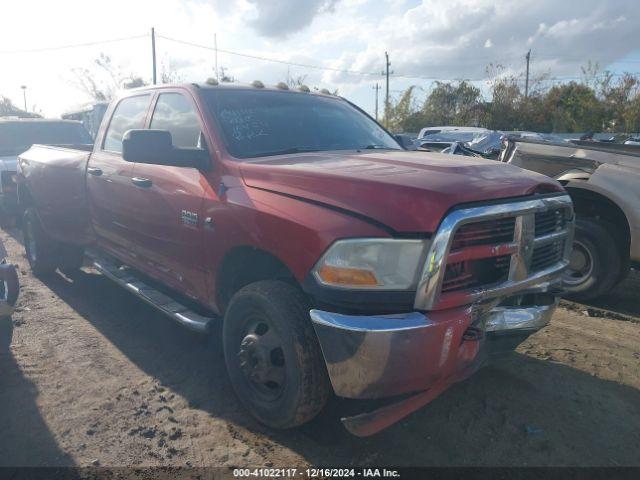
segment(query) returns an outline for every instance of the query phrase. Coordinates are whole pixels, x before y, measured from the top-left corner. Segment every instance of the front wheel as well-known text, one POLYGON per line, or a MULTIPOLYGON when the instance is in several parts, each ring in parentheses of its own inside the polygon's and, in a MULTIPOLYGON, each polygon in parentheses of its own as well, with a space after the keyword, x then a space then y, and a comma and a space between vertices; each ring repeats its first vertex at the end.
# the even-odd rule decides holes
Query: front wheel
POLYGON ((234 295, 225 315, 223 329, 223 342, 226 365, 234 390, 245 407, 262 423, 273 428, 291 428, 307 422, 320 412, 328 399, 331 389, 319 345, 309 317, 309 307, 303 294, 293 286, 283 282, 267 280, 254 283, 243 288, 234 295))
POLYGON ((569 265, 564 276, 564 288, 568 292, 566 296, 571 299, 581 301, 590 300, 606 293, 613 288, 622 276, 623 261, 619 245, 612 233, 612 227, 590 218, 577 218, 575 226, 575 236, 569 265))

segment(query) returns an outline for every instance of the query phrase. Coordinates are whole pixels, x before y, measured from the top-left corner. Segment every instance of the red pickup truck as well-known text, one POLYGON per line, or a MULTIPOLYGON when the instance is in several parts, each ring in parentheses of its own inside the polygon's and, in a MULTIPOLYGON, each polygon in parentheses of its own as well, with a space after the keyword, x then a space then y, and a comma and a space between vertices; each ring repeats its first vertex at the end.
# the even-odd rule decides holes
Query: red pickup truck
POLYGON ((331 394, 354 399, 398 397, 375 411, 342 419, 348 429, 359 436, 374 433, 424 405, 453 383, 473 373, 491 353, 511 349, 550 320, 571 244, 573 213, 570 199, 555 180, 516 167, 487 160, 406 151, 396 139, 352 103, 332 95, 278 87, 222 85, 212 81, 201 85, 161 86, 130 91, 110 104, 92 150, 35 146, 19 157, 18 198, 26 210, 23 226, 27 257, 35 274, 45 275, 59 268, 78 268, 87 255, 96 269, 187 327, 206 333, 213 322, 222 322, 222 340, 228 373, 239 398, 260 421, 272 427, 287 428, 307 422, 319 412, 331 394))

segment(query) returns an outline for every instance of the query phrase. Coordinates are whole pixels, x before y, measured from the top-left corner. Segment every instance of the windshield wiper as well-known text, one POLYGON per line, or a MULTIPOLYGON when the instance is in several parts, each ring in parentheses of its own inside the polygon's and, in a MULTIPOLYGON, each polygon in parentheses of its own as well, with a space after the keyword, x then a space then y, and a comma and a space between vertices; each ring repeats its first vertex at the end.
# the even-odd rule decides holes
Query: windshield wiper
POLYGON ((311 147, 293 147, 289 148, 275 151, 265 152, 259 152, 248 156, 247 158, 253 158, 265 156, 272 156, 290 154, 301 153, 314 152, 321 151, 317 148, 311 147))

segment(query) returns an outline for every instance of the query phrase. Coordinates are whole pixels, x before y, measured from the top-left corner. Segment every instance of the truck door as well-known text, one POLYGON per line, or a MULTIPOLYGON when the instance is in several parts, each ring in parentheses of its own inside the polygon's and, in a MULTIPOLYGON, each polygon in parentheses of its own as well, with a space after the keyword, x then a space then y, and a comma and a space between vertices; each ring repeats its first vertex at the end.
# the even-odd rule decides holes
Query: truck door
POLYGON ((124 161, 122 157, 122 139, 125 132, 130 129, 140 129, 144 127, 151 100, 150 93, 123 98, 114 109, 107 128, 103 135, 96 140, 96 146, 87 166, 87 190, 93 227, 98 239, 99 245, 122 259, 135 263, 135 245, 133 235, 135 218, 130 207, 137 190, 132 181, 133 163, 124 161))
MULTIPOLYGON (((204 266, 203 225, 202 211, 205 192, 210 188, 207 178, 196 168, 135 163, 132 180, 137 190, 130 206, 136 219, 136 248, 141 261, 145 262, 145 269, 149 274, 189 296, 202 301, 207 301, 207 280, 204 266)), ((149 125, 151 129, 166 130, 172 133, 173 146, 187 148, 205 148, 199 114, 191 97, 180 91, 170 91, 158 95, 149 125)))

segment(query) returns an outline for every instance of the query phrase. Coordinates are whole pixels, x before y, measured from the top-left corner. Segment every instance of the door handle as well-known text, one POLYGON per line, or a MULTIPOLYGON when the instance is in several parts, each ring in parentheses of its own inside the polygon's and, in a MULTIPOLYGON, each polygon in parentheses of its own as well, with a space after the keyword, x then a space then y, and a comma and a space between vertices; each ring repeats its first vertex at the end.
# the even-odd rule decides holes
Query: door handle
POLYGON ((104 173, 103 172, 100 168, 94 167, 88 167, 87 170, 88 173, 95 176, 100 176, 104 173))
POLYGON ((153 185, 151 180, 146 178, 140 177, 133 177, 131 180, 133 184, 137 186, 137 187, 148 188, 152 186, 153 185))

